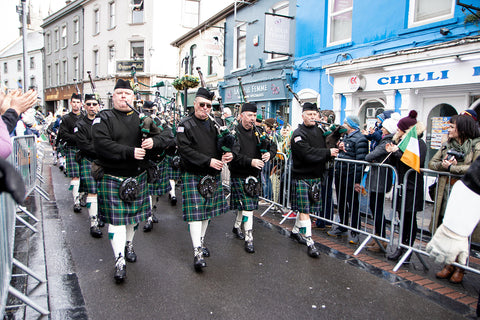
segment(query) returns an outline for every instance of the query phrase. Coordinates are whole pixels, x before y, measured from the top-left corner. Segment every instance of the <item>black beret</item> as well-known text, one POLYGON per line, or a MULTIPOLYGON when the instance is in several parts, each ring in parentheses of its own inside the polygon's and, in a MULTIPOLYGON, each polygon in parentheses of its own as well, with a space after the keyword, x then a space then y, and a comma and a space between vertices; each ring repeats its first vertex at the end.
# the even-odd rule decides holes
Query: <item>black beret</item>
POLYGON ((133 90, 130 84, 130 81, 125 80, 121 79, 118 79, 116 84, 114 88, 114 90, 119 89, 128 89, 133 91, 133 90))
POLYGON ((204 98, 208 100, 213 100, 215 93, 214 92, 210 92, 208 89, 201 87, 197 90, 196 97, 200 97, 204 98))
POLYGON ((318 109, 316 103, 305 102, 302 107, 302 112, 307 111, 318 111, 318 109))
POLYGON ((244 103, 242 107, 241 112, 245 112, 248 111, 253 112, 257 112, 257 107, 254 103, 250 103, 246 102, 248 103, 244 103))
POLYGON ((150 101, 144 101, 143 108, 150 109, 152 109, 154 106, 154 102, 150 101))
POLYGON ((81 95, 76 93, 73 93, 71 97, 71 99, 77 99, 81 100, 81 95))
POLYGON ((98 103, 98 100, 95 94, 85 94, 85 101, 90 100, 96 100, 98 103))

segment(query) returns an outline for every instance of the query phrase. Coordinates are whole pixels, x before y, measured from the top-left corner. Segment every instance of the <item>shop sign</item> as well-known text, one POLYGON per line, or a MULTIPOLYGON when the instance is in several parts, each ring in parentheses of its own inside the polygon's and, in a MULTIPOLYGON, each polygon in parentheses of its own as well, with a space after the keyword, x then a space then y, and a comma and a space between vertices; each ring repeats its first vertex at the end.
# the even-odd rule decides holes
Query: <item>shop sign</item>
POLYGON ((358 89, 363 89, 363 88, 365 85, 365 79, 362 77, 358 75, 354 75, 356 76, 352 76, 348 79, 348 83, 350 91, 353 92, 360 90, 358 89))
POLYGON ((136 70, 136 72, 143 72, 144 70, 144 61, 142 60, 120 60, 116 62, 116 72, 120 73, 125 72, 131 72, 132 68, 132 66, 135 66, 136 70))
MULTIPOLYGON (((281 100, 286 98, 285 93, 285 86, 283 80, 279 79, 270 81, 251 83, 243 84, 243 86, 246 98, 249 101, 281 100)), ((226 87, 225 92, 224 104, 242 103, 243 101, 240 95, 240 91, 238 85, 226 87)))
POLYGON ((446 134, 448 134, 449 123, 450 117, 432 117, 431 141, 431 148, 434 149, 441 149, 442 139, 446 134))

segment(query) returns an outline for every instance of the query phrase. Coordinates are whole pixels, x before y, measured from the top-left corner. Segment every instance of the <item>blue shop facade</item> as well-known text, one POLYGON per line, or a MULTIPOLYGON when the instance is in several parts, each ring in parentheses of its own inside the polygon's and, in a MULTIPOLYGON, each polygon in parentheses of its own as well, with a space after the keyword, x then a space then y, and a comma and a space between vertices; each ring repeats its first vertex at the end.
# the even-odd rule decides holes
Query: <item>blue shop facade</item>
MULTIPOLYGON (((377 114, 388 109, 395 110, 405 117, 412 108, 418 112, 418 119, 427 125, 426 144, 434 147, 437 143, 435 121, 440 118, 452 116, 466 109, 475 109, 480 115, 480 42, 478 18, 454 0, 410 0, 388 1, 328 0, 298 0, 295 13, 296 27, 295 57, 291 84, 302 100, 316 102, 323 109, 335 110, 337 122, 342 122, 346 115, 357 114, 366 127, 373 125, 377 114)), ((301 121, 300 107, 296 101, 292 101, 291 113, 293 126, 301 121)))

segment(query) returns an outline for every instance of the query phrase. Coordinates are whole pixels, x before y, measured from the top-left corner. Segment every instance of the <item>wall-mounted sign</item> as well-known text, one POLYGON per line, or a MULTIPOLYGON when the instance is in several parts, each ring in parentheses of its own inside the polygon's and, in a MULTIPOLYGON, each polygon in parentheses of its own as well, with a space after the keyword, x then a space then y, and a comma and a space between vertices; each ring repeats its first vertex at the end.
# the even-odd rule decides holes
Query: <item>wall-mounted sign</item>
MULTIPOLYGON (((277 80, 273 80, 261 82, 249 83, 243 84, 244 89, 246 98, 250 102, 256 101, 275 100, 282 100, 286 98, 285 93, 285 86, 283 80, 279 79, 277 80)), ((240 93, 238 85, 226 87, 224 93, 225 91, 224 103, 227 104, 242 103, 243 101, 240 96, 240 93)))
POLYGON ((365 79, 362 77, 358 75, 354 75, 356 76, 351 76, 348 80, 348 86, 349 84, 350 91, 354 92, 364 88, 365 86, 365 79))
POLYGON ((264 52, 288 55, 291 55, 290 50, 290 24, 293 17, 274 14, 272 13, 265 13, 265 31, 264 52))
POLYGON ((432 117, 431 143, 431 148, 434 149, 440 149, 441 147, 443 137, 447 134, 448 134, 449 122, 449 121, 451 117, 432 117))
POLYGON ((130 72, 132 68, 132 66, 135 66, 136 70, 136 72, 143 72, 144 70, 144 61, 142 60, 120 60, 116 62, 116 72, 120 73, 125 72, 130 72))

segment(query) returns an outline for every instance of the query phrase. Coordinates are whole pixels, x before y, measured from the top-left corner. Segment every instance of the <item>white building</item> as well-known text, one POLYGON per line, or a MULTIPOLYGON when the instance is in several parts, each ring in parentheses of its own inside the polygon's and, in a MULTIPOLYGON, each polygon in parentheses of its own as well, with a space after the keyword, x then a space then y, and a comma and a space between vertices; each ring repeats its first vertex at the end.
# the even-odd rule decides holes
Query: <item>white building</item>
POLYGON ((41 31, 28 31, 27 36, 27 77, 26 84, 24 84, 23 77, 23 37, 18 38, 0 52, 0 78, 1 84, 4 89, 16 89, 25 87, 37 89, 41 101, 39 102, 42 106, 44 102, 43 89, 43 58, 42 54, 43 48, 43 35, 41 31))

